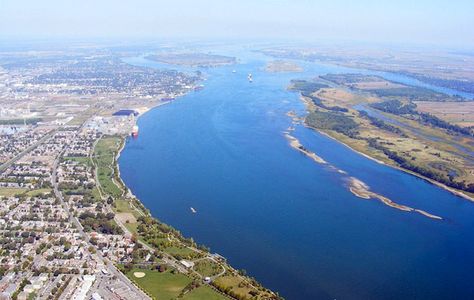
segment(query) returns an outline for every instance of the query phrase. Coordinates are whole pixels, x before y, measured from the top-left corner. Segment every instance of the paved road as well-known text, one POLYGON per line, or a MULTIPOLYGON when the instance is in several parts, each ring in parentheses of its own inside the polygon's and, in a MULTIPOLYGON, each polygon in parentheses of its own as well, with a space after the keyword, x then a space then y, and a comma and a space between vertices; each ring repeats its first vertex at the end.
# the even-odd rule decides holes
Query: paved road
POLYGON ((31 151, 41 144, 53 135, 57 130, 58 129, 55 129, 50 131, 41 138, 34 144, 30 146, 8 161, 1 165, 0 166, 0 173, 7 169, 10 166, 31 151))
MULTIPOLYGON (((66 212, 69 214, 70 223, 75 225, 79 232, 81 236, 86 242, 89 246, 93 246, 90 242, 89 235, 85 233, 83 227, 80 223, 79 220, 70 213, 68 203, 64 199, 63 195, 59 190, 57 180, 57 171, 59 164, 60 159, 67 147, 60 153, 57 157, 54 162, 53 167, 52 178, 51 176, 54 193, 61 203, 66 212)), ((121 272, 117 269, 111 261, 106 258, 98 251, 97 254, 99 258, 105 266, 108 272, 113 275, 121 281, 133 292, 140 298, 137 299, 151 299, 144 292, 139 289, 121 272)))

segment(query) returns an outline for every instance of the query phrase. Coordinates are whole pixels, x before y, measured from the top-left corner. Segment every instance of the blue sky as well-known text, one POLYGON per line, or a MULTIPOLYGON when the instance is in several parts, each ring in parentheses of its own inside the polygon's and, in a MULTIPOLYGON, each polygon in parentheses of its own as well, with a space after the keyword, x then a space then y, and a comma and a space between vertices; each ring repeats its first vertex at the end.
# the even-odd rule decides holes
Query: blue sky
POLYGON ((449 1, 423 0, 374 1, 370 0, 351 1, 347 0, 323 1, 297 0, 175 0, 168 1, 137 0, 0 0, 0 36, 15 37, 65 37, 72 38, 95 37, 154 37, 243 38, 253 38, 313 40, 351 40, 395 43, 432 44, 474 47, 474 1, 454 0, 449 1))

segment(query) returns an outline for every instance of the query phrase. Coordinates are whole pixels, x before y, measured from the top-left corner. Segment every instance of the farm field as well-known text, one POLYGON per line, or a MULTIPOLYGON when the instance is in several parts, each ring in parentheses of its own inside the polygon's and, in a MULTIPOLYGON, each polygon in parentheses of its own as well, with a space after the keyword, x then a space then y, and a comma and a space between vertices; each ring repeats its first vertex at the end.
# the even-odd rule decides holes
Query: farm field
POLYGON ((468 102, 438 102, 420 101, 416 101, 417 109, 419 111, 432 114, 446 121, 460 126, 467 127, 474 126, 474 101, 468 102))

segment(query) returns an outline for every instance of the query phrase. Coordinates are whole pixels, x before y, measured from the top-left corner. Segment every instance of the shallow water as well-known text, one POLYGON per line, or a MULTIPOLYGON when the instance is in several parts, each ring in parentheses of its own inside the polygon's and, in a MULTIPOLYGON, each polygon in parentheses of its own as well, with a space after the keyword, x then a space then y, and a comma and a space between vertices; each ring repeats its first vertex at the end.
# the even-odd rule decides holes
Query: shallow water
MULTIPOLYGON (((305 63, 305 72, 294 74, 272 74, 261 71, 266 57, 247 52, 239 65, 204 70, 207 76, 204 90, 191 93, 172 103, 152 110, 139 119, 140 137, 128 141, 119 161, 122 177, 133 192, 155 216, 228 258, 233 267, 245 269, 265 285, 289 299, 429 299, 473 298, 474 282, 470 273, 474 267, 474 204, 406 173, 381 165, 354 152, 343 145, 303 126, 297 126, 293 134, 308 148, 336 167, 347 171, 348 175, 341 174, 315 162, 290 147, 282 132, 292 124, 286 113, 291 109, 304 114, 304 107, 297 94, 286 90, 289 80, 296 78, 310 78, 330 72, 347 72, 347 68, 305 63), (417 214, 403 212, 376 201, 358 198, 347 189, 347 176, 355 176, 369 185, 372 190, 402 204, 422 209, 445 218, 440 222, 417 214), (247 73, 253 73, 254 83, 247 82, 247 73), (198 212, 194 215, 189 207, 195 208, 198 212)), ((154 67, 165 66, 134 57, 127 62, 154 67)))

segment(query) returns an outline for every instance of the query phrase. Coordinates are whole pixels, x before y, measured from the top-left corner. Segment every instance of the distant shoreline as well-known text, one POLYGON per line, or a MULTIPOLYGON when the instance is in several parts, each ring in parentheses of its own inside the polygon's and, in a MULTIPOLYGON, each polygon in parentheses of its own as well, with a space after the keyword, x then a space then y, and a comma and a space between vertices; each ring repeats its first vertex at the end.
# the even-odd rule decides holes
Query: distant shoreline
POLYGON ((190 67, 218 67, 222 66, 235 64, 238 60, 234 57, 220 55, 197 53, 179 53, 177 54, 151 54, 144 57, 145 59, 162 63, 173 65, 178 65, 190 67))
MULTIPOLYGON (((451 188, 441 183, 414 172, 395 165, 389 164, 373 157, 367 154, 355 149, 346 143, 340 140, 335 137, 324 131, 310 126, 304 120, 303 125, 308 128, 317 131, 325 136, 334 140, 350 149, 354 152, 371 160, 383 165, 399 170, 422 179, 445 190, 450 192, 455 195, 461 197, 470 201, 474 203, 474 198, 466 194, 461 191, 451 188)), ((301 101, 305 104, 308 109, 311 104, 306 101, 300 97, 301 101)))
POLYGON ((267 63, 265 67, 263 67, 263 70, 270 73, 295 73, 302 72, 304 71, 303 67, 295 63, 290 61, 280 60, 275 60, 267 63))

